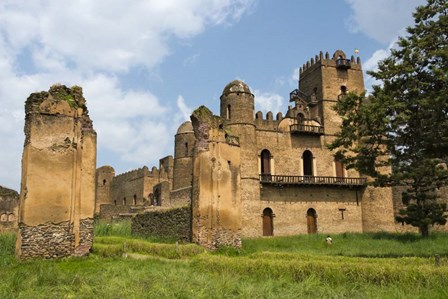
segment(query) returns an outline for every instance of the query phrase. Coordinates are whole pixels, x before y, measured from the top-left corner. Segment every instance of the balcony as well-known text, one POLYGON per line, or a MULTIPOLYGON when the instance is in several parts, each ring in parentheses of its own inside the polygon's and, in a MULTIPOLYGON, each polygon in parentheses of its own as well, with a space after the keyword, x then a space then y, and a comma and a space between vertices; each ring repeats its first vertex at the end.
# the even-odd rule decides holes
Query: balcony
POLYGON ((351 61, 348 59, 346 59, 340 58, 336 60, 336 68, 339 69, 350 69, 351 67, 351 61))
POLYGON ((292 185, 313 186, 319 185, 322 186, 333 186, 342 187, 357 188, 366 186, 367 178, 355 178, 339 177, 317 176, 296 176, 280 175, 260 174, 260 182, 263 184, 268 184, 278 186, 292 185))
POLYGON ((291 93, 290 91, 290 102, 296 101, 294 100, 297 99, 302 99, 308 102, 310 101, 310 96, 309 96, 303 92, 298 89, 294 89, 291 93))
POLYGON ((291 133, 296 134, 315 135, 323 135, 324 133, 324 127, 320 126, 307 125, 301 124, 294 124, 290 126, 290 129, 291 133))

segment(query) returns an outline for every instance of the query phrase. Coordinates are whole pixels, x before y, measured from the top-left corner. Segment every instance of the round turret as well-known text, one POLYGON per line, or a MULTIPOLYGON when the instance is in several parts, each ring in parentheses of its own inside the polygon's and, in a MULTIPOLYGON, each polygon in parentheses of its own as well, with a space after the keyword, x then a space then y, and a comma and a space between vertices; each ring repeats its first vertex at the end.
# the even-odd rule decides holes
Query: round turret
POLYGON ((175 136, 174 164, 173 190, 191 186, 192 182, 193 158, 194 147, 195 141, 195 137, 192 124, 189 120, 180 125, 175 136))
POLYGON ((192 157, 195 140, 195 138, 192 124, 189 120, 180 125, 175 136, 175 140, 174 159, 188 157, 192 157))
POLYGON ((179 126, 179 127, 176 134, 190 133, 193 132, 193 127, 191 121, 187 121, 183 123, 179 126))
POLYGON ((251 92, 247 84, 239 80, 235 80, 226 85, 220 98, 221 102, 220 109, 220 113, 221 117, 225 118, 230 123, 253 123, 254 119, 254 96, 251 92))

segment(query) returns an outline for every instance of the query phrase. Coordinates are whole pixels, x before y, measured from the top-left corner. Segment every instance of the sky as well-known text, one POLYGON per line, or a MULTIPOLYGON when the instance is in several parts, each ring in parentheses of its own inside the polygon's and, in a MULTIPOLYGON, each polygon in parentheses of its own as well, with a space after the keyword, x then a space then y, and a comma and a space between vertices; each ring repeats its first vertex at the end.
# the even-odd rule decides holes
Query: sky
MULTIPOLYGON (((255 111, 287 112, 289 94, 297 85, 299 67, 321 51, 332 54, 339 48, 351 57, 358 48, 364 71, 375 69, 378 62, 386 57, 399 36, 405 35, 405 28, 413 23, 412 15, 416 6, 424 4, 424 0, 143 0, 70 0, 0 0, 0 185, 20 191, 21 161, 24 139, 24 102, 31 93, 46 90, 55 83, 82 87, 98 138, 97 166, 112 165, 117 174, 144 166, 158 166, 160 158, 173 154, 175 133, 180 124, 188 119, 192 111, 200 105, 208 106, 215 114, 219 114, 219 98, 225 85, 236 78, 248 84, 255 96, 255 111)), ((366 89, 375 83, 372 78, 365 77, 366 89)))

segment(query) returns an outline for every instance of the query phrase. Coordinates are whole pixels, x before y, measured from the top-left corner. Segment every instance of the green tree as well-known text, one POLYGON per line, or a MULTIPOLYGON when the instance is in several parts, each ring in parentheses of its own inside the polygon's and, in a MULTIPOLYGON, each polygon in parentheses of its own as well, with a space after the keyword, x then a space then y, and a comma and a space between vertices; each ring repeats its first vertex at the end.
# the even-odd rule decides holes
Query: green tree
POLYGON ((405 207, 395 219, 419 228, 422 236, 428 237, 430 225, 438 224, 443 225, 447 222, 446 210, 447 206, 440 199, 440 188, 448 184, 448 0, 428 0, 426 5, 418 7, 414 14, 415 24, 407 29, 408 34, 404 37, 399 38, 396 48, 391 50, 390 56, 379 63, 377 71, 368 73, 381 82, 381 86, 374 86, 371 96, 350 94, 336 104, 335 109, 343 120, 340 133, 330 147, 343 157, 348 168, 354 168, 375 179, 374 184, 381 186, 405 186, 402 196, 405 207))

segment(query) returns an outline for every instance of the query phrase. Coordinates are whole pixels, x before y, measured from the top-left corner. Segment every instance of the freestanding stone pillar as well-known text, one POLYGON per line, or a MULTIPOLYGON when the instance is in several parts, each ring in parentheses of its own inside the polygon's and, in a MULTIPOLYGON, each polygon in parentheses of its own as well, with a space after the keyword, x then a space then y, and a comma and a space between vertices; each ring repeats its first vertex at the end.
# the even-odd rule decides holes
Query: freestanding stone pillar
POLYGON ((70 88, 60 85, 53 85, 48 92, 32 93, 25 103, 25 141, 22 159, 22 176, 20 197, 19 228, 16 249, 16 256, 23 259, 32 258, 54 258, 85 255, 89 253, 93 240, 93 219, 95 204, 96 139, 96 133, 92 126, 81 88, 77 86, 70 88))
POLYGON ((192 240, 198 244, 210 249, 214 249, 223 246, 241 247, 241 233, 242 225, 240 185, 240 149, 238 139, 230 135, 230 131, 226 133, 223 121, 220 117, 212 115, 211 111, 202 106, 193 112, 191 117, 194 131, 196 137, 194 159, 192 201, 192 240))

